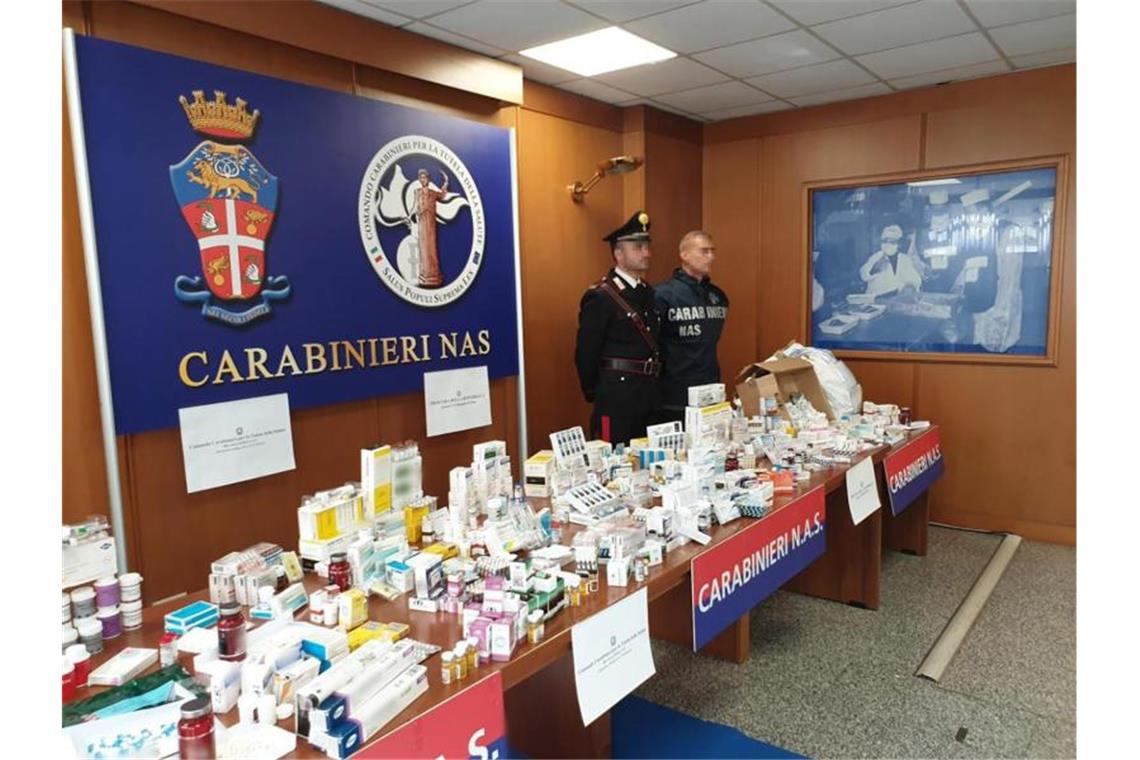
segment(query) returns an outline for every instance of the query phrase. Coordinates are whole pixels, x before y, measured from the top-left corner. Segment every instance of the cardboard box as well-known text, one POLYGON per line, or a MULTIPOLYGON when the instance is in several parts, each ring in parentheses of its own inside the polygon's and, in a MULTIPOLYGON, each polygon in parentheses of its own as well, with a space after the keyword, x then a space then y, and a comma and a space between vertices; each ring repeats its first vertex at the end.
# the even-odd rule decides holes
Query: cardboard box
POLYGON ((744 414, 749 417, 761 414, 760 399, 767 396, 775 397, 778 401, 781 416, 788 419, 783 405, 795 394, 800 392, 816 409, 827 415, 828 419, 834 421, 835 417, 810 362, 802 359, 780 358, 748 365, 739 372, 735 380, 736 392, 741 400, 744 414))

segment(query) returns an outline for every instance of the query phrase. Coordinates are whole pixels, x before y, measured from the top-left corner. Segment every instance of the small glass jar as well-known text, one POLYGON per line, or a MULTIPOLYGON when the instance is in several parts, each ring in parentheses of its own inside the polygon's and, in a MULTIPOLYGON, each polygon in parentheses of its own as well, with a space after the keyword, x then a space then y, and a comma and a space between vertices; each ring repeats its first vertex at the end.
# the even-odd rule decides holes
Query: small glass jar
POLYGON ((455 664, 454 661, 454 655, 450 652, 443 652, 441 656, 442 660, 441 665, 441 680, 444 685, 452 683, 455 664))
POLYGON ((165 632, 160 640, 159 649, 159 658, 161 667, 167 667, 176 663, 178 655, 178 642, 179 638, 174 632, 165 632))
POLYGON ((541 642, 544 636, 544 629, 543 614, 542 610, 535 610, 529 613, 527 620, 527 628, 528 642, 532 644, 536 644, 541 642))
POLYGON ((567 580, 566 592, 569 602, 569 606, 573 607, 577 607, 581 605, 582 598, 581 589, 581 581, 577 578, 572 578, 567 580))
POLYGON ((453 651, 453 656, 455 664, 455 673, 458 681, 465 681, 468 675, 468 671, 467 660, 465 654, 465 644, 459 644, 453 651))
POLYGON ((473 673, 480 665, 477 649, 478 642, 477 638, 471 637, 466 640, 466 654, 469 673, 473 673))
POLYGON ((328 567, 329 579, 331 583, 336 585, 342 592, 348 591, 351 587, 351 575, 350 566, 347 559, 347 553, 343 552, 336 552, 331 555, 330 562, 328 567))
POLYGON ((179 737, 179 758, 216 758, 214 719, 210 699, 206 697, 199 697, 182 704, 177 728, 179 737))
POLYGON ((235 601, 220 606, 220 616, 217 626, 219 658, 228 661, 239 661, 244 659, 246 654, 246 640, 245 620, 240 607, 235 601))

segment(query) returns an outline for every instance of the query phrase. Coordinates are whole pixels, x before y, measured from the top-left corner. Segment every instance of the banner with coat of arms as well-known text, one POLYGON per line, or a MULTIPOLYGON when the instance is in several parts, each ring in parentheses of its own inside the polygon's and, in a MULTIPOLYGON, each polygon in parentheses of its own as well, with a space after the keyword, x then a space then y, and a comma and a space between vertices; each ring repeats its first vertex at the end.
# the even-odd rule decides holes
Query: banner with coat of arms
POLYGON ((177 425, 179 408, 287 391, 293 408, 422 390, 423 372, 486 364, 491 378, 518 374, 513 131, 96 39, 77 37, 75 43, 116 432, 124 434, 177 425))

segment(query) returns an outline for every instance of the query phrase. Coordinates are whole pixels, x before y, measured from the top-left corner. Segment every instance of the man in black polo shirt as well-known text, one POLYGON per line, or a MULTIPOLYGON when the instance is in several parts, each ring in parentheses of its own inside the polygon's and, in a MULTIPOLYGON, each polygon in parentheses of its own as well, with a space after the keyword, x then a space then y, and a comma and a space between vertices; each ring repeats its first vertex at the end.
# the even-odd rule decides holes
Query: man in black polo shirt
POLYGON ((653 288, 644 279, 650 260, 649 216, 643 211, 638 211, 622 226, 603 239, 610 244, 615 265, 604 277, 588 289, 581 299, 575 358, 580 383, 585 399, 595 405, 591 419, 591 437, 622 444, 646 434, 646 425, 654 422, 659 403, 659 377, 661 366, 658 345, 660 321, 656 308, 653 288))
POLYGON ((681 264, 670 279, 655 288, 658 309, 662 318, 661 348, 664 365, 662 417, 666 420, 683 420, 687 400, 687 390, 690 386, 721 382, 717 353, 717 346, 729 305, 727 297, 722 290, 710 282, 709 276, 715 255, 715 246, 708 232, 698 230, 685 233, 679 245, 681 264))

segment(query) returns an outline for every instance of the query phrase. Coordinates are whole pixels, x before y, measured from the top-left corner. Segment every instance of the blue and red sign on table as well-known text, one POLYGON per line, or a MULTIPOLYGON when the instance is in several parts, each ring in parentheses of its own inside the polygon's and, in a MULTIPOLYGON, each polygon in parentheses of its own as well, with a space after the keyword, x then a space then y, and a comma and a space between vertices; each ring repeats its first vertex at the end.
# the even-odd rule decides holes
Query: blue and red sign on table
POLYGON ((119 435, 175 425, 180 407, 286 392, 294 408, 421 390, 423 372, 487 364, 490 378, 517 374, 513 136, 509 130, 302 85, 100 40, 77 37, 76 48, 116 428, 119 435))
POLYGON ((940 431, 936 426, 884 457, 883 466, 892 513, 896 516, 903 512, 914 500, 927 491, 942 474, 944 466, 940 443, 940 431))
POLYGON ((826 547, 826 505, 824 488, 820 485, 694 558, 691 567, 694 651, 700 650, 726 628, 823 554, 826 547))

